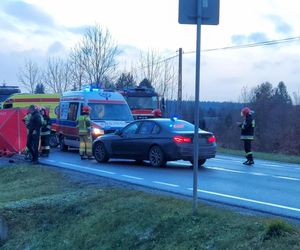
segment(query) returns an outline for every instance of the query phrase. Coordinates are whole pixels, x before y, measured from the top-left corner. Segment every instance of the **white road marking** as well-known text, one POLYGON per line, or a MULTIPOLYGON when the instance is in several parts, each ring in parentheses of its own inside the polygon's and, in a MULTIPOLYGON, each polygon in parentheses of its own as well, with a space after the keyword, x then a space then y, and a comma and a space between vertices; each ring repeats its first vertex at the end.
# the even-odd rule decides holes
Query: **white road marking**
POLYGON ((179 185, 168 183, 157 181, 153 181, 153 183, 164 185, 174 187, 179 187, 179 185))
POLYGON ((250 174, 258 176, 269 176, 266 174, 257 172, 254 172, 250 173, 250 174))
POLYGON ((137 177, 128 175, 121 175, 124 177, 138 180, 144 180, 144 178, 137 177))
POLYGON ((228 172, 231 172, 244 174, 247 172, 235 170, 222 168, 218 167, 207 167, 205 168, 216 170, 228 172))
POLYGON ((84 167, 74 164, 72 164, 64 162, 58 162, 59 164, 63 164, 69 166, 74 167, 85 170, 94 172, 98 172, 102 173, 111 174, 113 175, 116 174, 116 173, 108 171, 96 169, 88 167, 84 167))
POLYGON ((272 164, 261 163, 260 165, 266 166, 277 167, 282 167, 280 165, 272 164))
MULTIPOLYGON (((250 199, 225 194, 213 192, 205 190, 198 189, 197 191, 201 193, 211 194, 212 195, 219 196, 232 199, 244 201, 252 203, 260 204, 273 207, 280 208, 293 211, 300 212, 300 208, 298 208, 290 207, 278 204, 266 202, 250 199)), ((193 190, 193 188, 188 188, 188 190, 193 190)))
POLYGON ((56 162, 53 160, 48 159, 45 161, 52 162, 56 162))
POLYGON ((283 179, 296 181, 300 181, 300 179, 291 177, 279 176, 271 176, 274 178, 283 179))
POLYGON ((298 178, 289 177, 285 176, 278 176, 272 175, 256 172, 248 172, 235 170, 222 168, 218 167, 208 167, 208 166, 205 168, 210 169, 217 170, 219 171, 230 172, 234 173, 245 174, 258 176, 273 177, 271 178, 283 179, 295 181, 300 181, 300 179, 298 178))

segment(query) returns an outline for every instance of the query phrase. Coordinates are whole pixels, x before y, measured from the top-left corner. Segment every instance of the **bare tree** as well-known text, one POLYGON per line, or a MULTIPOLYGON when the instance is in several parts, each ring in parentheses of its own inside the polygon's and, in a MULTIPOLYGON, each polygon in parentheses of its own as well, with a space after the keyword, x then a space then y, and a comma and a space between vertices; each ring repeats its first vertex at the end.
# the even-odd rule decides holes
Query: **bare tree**
POLYGON ((70 69, 70 63, 66 62, 59 58, 49 58, 48 60, 46 69, 43 75, 43 79, 44 83, 49 89, 52 93, 62 93, 68 90, 71 90, 72 88, 70 77, 71 70, 70 69))
POLYGON ((101 87, 101 83, 106 77, 111 79, 117 65, 115 58, 117 56, 118 52, 116 44, 113 40, 108 30, 102 30, 100 26, 96 25, 96 26, 92 28, 88 28, 85 34, 83 39, 77 46, 77 52, 74 57, 77 57, 77 61, 81 64, 82 69, 84 70, 88 77, 89 82, 95 84, 99 87, 101 87))
POLYGON ((297 92, 293 92, 293 101, 294 105, 300 105, 300 91, 298 90, 297 92))
POLYGON ((162 70, 163 71, 162 74, 163 78, 160 85, 160 89, 159 91, 161 95, 170 100, 175 98, 177 94, 177 86, 178 82, 177 77, 177 71, 175 68, 175 64, 172 57, 172 59, 170 59, 164 60, 162 70))
POLYGON ((239 102, 243 103, 244 104, 250 103, 251 95, 249 90, 247 86, 243 86, 241 90, 241 93, 239 98, 239 102))
POLYGON ((69 58, 71 75, 70 73, 70 80, 72 83, 72 89, 75 90, 79 90, 82 88, 83 84, 87 82, 88 80, 87 74, 84 68, 84 55, 80 48, 78 46, 74 48, 73 48, 71 52, 69 58))
POLYGON ((144 79, 148 79, 156 90, 161 96, 165 96, 168 98, 173 98, 176 91, 174 93, 174 87, 176 86, 176 82, 177 76, 175 68, 174 57, 164 59, 159 52, 155 50, 149 50, 145 53, 141 51, 140 55, 140 59, 138 63, 138 66, 135 71, 136 78, 144 79))
POLYGON ((18 78, 20 82, 30 93, 34 93, 35 90, 38 83, 39 85, 41 78, 41 76, 40 71, 36 63, 29 59, 26 59, 25 62, 24 67, 20 69, 17 75, 18 78))

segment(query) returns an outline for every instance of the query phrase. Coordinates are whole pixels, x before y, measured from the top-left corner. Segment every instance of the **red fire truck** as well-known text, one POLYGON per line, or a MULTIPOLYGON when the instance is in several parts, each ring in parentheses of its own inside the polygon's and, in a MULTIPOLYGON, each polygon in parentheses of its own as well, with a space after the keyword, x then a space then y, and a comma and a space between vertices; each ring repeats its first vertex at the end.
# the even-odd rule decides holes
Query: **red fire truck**
POLYGON ((125 98, 130 108, 133 115, 134 119, 143 119, 157 117, 161 117, 162 113, 160 107, 159 95, 155 91, 153 88, 141 87, 134 87, 130 88, 127 88, 120 92, 125 98))

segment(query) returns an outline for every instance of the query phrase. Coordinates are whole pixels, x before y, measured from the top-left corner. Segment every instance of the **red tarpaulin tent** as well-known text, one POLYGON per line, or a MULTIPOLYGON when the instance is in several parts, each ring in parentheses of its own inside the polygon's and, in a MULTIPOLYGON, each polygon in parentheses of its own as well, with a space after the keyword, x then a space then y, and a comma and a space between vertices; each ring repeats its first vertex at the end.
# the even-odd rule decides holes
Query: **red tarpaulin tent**
POLYGON ((26 115, 28 110, 27 108, 15 108, 13 109, 4 109, 0 110, 0 155, 12 155, 18 153, 22 153, 25 148, 26 144, 27 136, 27 131, 23 119, 26 115))

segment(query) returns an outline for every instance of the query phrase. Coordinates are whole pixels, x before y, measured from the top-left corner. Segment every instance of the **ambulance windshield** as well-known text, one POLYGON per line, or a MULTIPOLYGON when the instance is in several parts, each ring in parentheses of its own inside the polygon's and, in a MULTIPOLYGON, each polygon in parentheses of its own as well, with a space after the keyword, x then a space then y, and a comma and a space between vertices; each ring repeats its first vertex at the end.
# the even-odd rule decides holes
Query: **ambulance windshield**
POLYGON ((90 116, 91 120, 103 120, 122 121, 132 121, 133 119, 131 112, 127 104, 122 104, 102 103, 91 103, 87 104, 91 107, 91 111, 90 116))

